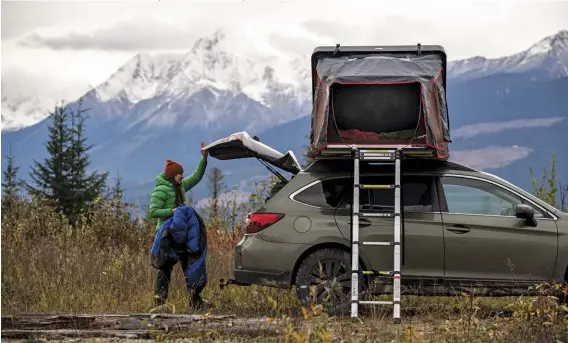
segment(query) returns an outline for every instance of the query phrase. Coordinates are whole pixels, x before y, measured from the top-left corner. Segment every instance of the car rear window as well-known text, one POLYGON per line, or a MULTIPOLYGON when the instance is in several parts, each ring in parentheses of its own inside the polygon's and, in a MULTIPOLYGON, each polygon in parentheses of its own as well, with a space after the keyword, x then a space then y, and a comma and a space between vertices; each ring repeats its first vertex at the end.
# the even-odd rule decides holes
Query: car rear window
POLYGON ((345 178, 337 178, 335 179, 329 179, 320 181, 297 194, 293 199, 297 201, 308 205, 325 208, 329 207, 333 208, 337 207, 341 200, 347 189, 349 179, 345 178))

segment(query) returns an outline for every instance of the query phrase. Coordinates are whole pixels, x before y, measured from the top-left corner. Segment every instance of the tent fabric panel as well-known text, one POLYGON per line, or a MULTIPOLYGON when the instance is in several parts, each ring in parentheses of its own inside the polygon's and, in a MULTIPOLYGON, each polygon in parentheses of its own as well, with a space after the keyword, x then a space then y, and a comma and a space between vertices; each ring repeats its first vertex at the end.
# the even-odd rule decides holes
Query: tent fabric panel
MULTIPOLYGON (((419 100, 422 105, 422 110, 418 117, 423 123, 425 135, 425 144, 439 151, 444 156, 447 152, 447 144, 450 140, 447 107, 444 87, 442 83, 443 63, 442 59, 436 55, 418 56, 404 58, 389 56, 373 56, 363 55, 359 56, 329 57, 320 59, 316 65, 317 79, 317 89, 314 95, 314 108, 312 114, 312 120, 311 143, 314 150, 323 149, 331 140, 330 133, 337 128, 329 128, 331 120, 330 105, 333 106, 331 89, 333 84, 354 85, 366 85, 419 83, 421 88, 421 95, 419 100)), ((362 128, 352 124, 348 129, 362 131, 358 133, 342 131, 345 140, 352 134, 351 138, 357 137, 359 141, 364 137, 363 141, 377 141, 376 136, 370 135, 374 131, 366 132, 362 128)), ((382 139, 376 144, 387 144, 386 140, 382 139)), ((340 131, 336 135, 341 138, 340 131)), ((331 124, 336 125, 335 120, 331 124)))

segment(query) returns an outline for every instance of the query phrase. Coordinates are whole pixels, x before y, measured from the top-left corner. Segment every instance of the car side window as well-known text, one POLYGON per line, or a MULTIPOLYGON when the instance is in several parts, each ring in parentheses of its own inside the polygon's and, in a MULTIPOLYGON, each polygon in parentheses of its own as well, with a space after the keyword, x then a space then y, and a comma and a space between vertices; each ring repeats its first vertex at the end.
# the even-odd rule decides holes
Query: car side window
MULTIPOLYGON (((520 197, 499 187, 487 182, 472 179, 456 177, 444 176, 442 179, 442 185, 449 213, 483 215, 508 216, 515 216, 515 212, 516 206, 523 203, 520 197)), ((535 209, 535 216, 543 216, 540 212, 535 209)))
POLYGON ((349 178, 336 178, 324 180, 313 185, 294 196, 295 200, 302 203, 313 206, 325 208, 333 208, 337 207, 350 183, 349 178))
MULTIPOLYGON (((402 200, 405 212, 433 212, 433 207, 432 190, 433 178, 426 176, 417 176, 411 175, 409 176, 403 176, 402 184, 402 200)), ((394 210, 394 189, 360 189, 360 206, 362 210, 377 212, 387 212, 392 213, 394 210)), ((394 175, 381 176, 361 177, 361 184, 380 185, 394 184, 394 175)), ((345 207, 349 208, 352 201, 352 191, 348 191, 340 207, 345 207)))

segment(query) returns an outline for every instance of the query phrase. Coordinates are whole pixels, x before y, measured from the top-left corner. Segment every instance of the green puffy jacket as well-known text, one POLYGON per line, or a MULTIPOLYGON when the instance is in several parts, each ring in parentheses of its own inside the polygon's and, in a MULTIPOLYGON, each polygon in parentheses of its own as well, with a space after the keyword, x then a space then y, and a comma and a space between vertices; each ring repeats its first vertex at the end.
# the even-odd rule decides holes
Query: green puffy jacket
MULTIPOLYGON (((156 230, 160 228, 164 221, 164 220, 173 215, 172 209, 176 208, 174 186, 165 176, 163 172, 156 177, 156 185, 151 196, 149 212, 151 218, 154 218, 158 219, 156 230)), ((182 180, 182 188, 184 193, 194 187, 203 177, 206 169, 207 161, 202 158, 193 174, 187 177, 182 180)))

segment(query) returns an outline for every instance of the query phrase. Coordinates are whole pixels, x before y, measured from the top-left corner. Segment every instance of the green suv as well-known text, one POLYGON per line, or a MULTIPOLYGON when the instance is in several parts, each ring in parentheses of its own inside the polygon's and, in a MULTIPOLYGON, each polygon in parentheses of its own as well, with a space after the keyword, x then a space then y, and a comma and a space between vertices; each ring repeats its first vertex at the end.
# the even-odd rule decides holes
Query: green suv
MULTIPOLYGON (((523 190, 496 176, 448 161, 416 159, 403 159, 402 187, 403 217, 402 258, 402 294, 431 295, 455 295, 470 291, 480 295, 508 295, 527 294, 529 285, 544 281, 566 281, 568 276, 568 214, 560 211, 523 190)), ((322 304, 326 298, 330 309, 347 308, 340 304, 350 304, 351 273, 350 252, 350 222, 353 182, 353 160, 316 161, 303 171, 292 152, 283 154, 265 145, 244 131, 212 143, 205 148, 214 157, 222 160, 251 157, 256 157, 268 166, 274 166, 294 174, 289 181, 271 168, 283 180, 275 186, 263 207, 254 213, 249 214, 245 235, 235 248, 233 283, 241 285, 262 285, 286 288, 295 286, 298 297, 306 302, 314 297, 322 304), (333 282, 343 287, 331 287, 333 282)), ((381 246, 361 246, 360 263, 363 270, 386 271, 393 269, 393 248, 381 246)), ((370 217, 360 219, 360 241, 393 241, 393 218, 370 217)), ((360 193, 360 207, 367 212, 393 212, 394 190, 365 190, 360 193)), ((361 162, 361 184, 394 184, 394 170, 393 165, 375 165, 361 162)), ((392 279, 361 275, 361 293, 392 294, 392 279)))

